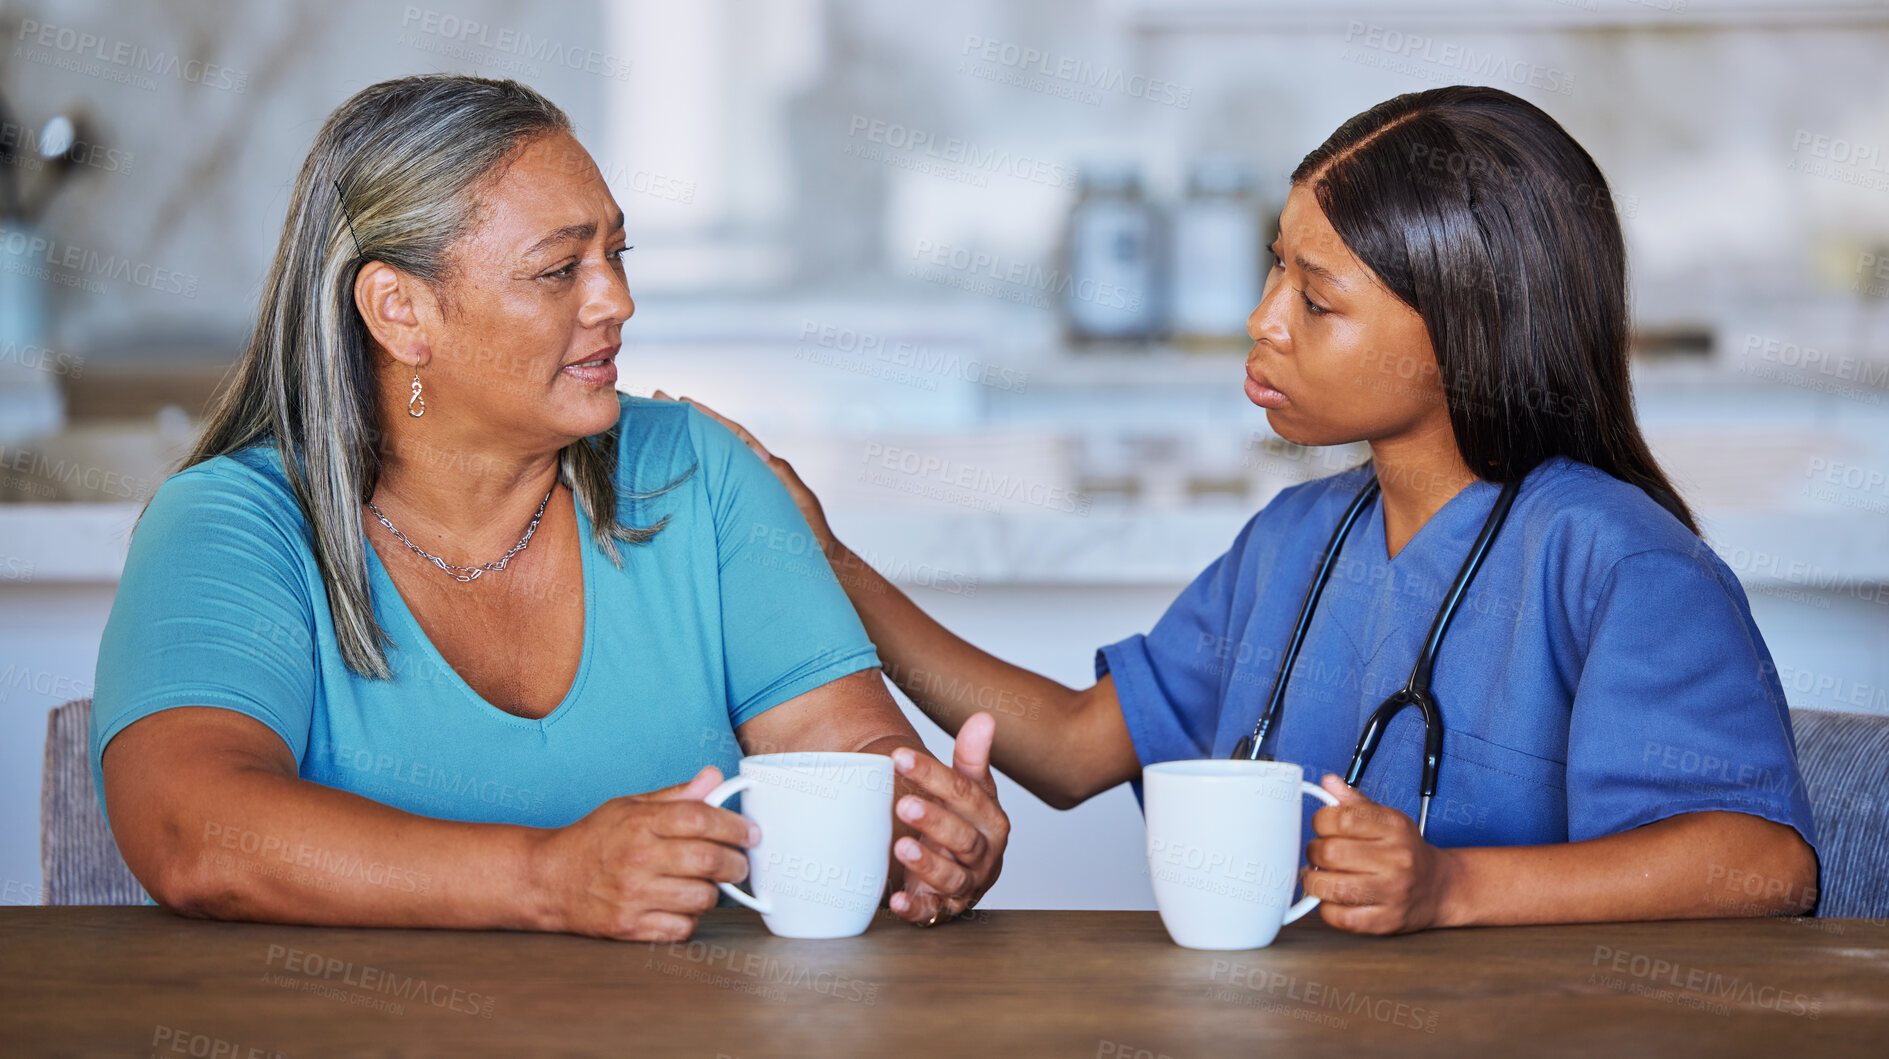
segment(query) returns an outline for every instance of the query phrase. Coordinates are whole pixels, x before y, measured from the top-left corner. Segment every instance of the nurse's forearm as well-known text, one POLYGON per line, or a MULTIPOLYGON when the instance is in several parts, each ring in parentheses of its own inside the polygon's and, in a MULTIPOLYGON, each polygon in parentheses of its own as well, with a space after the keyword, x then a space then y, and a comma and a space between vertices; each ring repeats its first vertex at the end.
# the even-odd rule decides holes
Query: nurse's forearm
POLYGON ((1817 871, 1814 855, 1793 828, 1752 815, 1734 812, 1697 812, 1671 817, 1622 833, 1581 842, 1538 846, 1465 848, 1445 851, 1450 866, 1438 926, 1454 926, 1604 922, 1797 914, 1807 909, 1816 895, 1817 871))
POLYGON ((884 672, 928 717, 954 736, 967 718, 980 711, 991 713, 998 724, 991 758, 994 765, 1051 806, 1065 809, 1134 775, 1134 755, 1109 681, 1081 692, 1004 661, 961 639, 926 614, 905 594, 843 545, 830 541, 826 554, 882 659, 884 672))

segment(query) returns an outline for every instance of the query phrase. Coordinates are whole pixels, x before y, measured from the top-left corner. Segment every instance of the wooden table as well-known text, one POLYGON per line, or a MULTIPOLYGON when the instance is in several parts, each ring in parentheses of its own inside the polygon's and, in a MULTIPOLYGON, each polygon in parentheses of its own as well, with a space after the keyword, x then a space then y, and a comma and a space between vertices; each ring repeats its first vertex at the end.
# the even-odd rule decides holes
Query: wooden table
POLYGON ((1412 1054, 1764 1055, 1776 1059, 1889 1054, 1889 922, 1852 920, 1742 920, 1442 931, 1396 938, 1351 937, 1311 919, 1287 928, 1272 948, 1222 954, 1181 949, 1170 942, 1153 912, 995 911, 926 932, 883 917, 862 937, 832 942, 776 939, 746 910, 711 911, 690 943, 650 945, 531 934, 310 928, 190 921, 153 908, 0 908, 0 913, 0 1054, 258 1057, 336 1055, 680 1055, 712 1056, 939 1055, 970 1059, 1047 1055, 1095 1059, 1412 1054))

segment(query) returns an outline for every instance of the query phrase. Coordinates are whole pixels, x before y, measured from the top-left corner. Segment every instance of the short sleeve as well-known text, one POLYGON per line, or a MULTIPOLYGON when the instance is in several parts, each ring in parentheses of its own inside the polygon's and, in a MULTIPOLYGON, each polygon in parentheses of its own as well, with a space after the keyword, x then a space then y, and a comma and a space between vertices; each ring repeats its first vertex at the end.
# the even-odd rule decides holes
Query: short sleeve
POLYGON ((90 756, 99 804, 103 807, 102 755, 107 744, 129 724, 165 709, 183 706, 222 707, 253 717, 278 734, 299 763, 306 751, 316 688, 314 611, 301 565, 307 547, 260 483, 202 465, 172 476, 158 489, 135 528, 122 576, 101 641, 93 699, 90 756))
POLYGON ((713 516, 730 724, 736 727, 774 706, 844 676, 881 664, 871 640, 789 493, 758 456, 726 428, 690 406, 687 418, 713 516))
POLYGON ((1787 705, 1772 662, 1732 576, 1710 556, 1662 549, 1635 553, 1616 562, 1602 584, 1589 624, 1589 643, 1573 701, 1567 762, 1568 834, 1571 842, 1612 834, 1683 813, 1716 810, 1744 812, 1793 827, 1815 848, 1811 808, 1797 762, 1787 705))
POLYGON ((1123 715, 1140 763, 1145 764, 1210 756, 1220 713, 1225 658, 1236 646, 1228 634, 1237 572, 1255 521, 1248 521, 1230 550, 1211 563, 1171 604, 1149 633, 1136 635, 1098 650, 1095 662, 1097 678, 1112 673, 1123 715))

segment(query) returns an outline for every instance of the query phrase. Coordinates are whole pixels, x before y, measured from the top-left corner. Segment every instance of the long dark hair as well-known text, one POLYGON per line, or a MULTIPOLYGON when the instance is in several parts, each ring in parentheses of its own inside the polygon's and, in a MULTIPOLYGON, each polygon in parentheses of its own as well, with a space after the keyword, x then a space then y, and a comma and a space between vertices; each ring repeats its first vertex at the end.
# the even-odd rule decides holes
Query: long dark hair
POLYGON ((1515 95, 1492 87, 1452 86, 1399 95, 1349 119, 1292 171, 1293 185, 1308 185, 1338 236, 1389 290, 1422 316, 1433 346, 1458 450, 1471 471, 1494 483, 1517 481, 1548 458, 1565 455, 1639 487, 1697 535, 1698 524, 1654 459, 1637 424, 1630 387, 1624 243, 1606 180, 1589 154, 1547 113, 1515 95))

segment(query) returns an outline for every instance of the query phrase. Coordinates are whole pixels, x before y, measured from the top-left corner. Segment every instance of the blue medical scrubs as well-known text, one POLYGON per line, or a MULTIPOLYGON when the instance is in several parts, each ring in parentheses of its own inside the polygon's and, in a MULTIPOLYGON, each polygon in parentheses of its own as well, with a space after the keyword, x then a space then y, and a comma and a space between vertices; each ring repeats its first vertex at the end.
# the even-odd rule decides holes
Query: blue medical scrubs
MULTIPOLYGON (((1427 837, 1440 847, 1563 843, 1613 834, 1684 812, 1736 810, 1790 825, 1815 847, 1811 810, 1796 763, 1787 705, 1776 671, 1735 576, 1710 548, 1638 488, 1576 461, 1556 457, 1530 473, 1444 639, 1432 680, 1448 732, 1427 837)), ((1140 762, 1227 756, 1252 729, 1271 689, 1321 551, 1369 471, 1367 466, 1288 488, 1247 523, 1231 547, 1189 586, 1150 631, 1098 650, 1096 674, 1111 673, 1140 762)), ((1368 714, 1406 680, 1437 610, 1501 489, 1478 480, 1453 497, 1392 559, 1387 554, 1381 498, 1364 508, 1341 553, 1305 639, 1272 740, 1275 759, 1302 764, 1308 780, 1345 771, 1368 714)), ((1359 788, 1372 799, 1416 816, 1423 735, 1421 717, 1412 707, 1391 724, 1359 788)), ((1317 804, 1306 798, 1306 836, 1317 804)))

